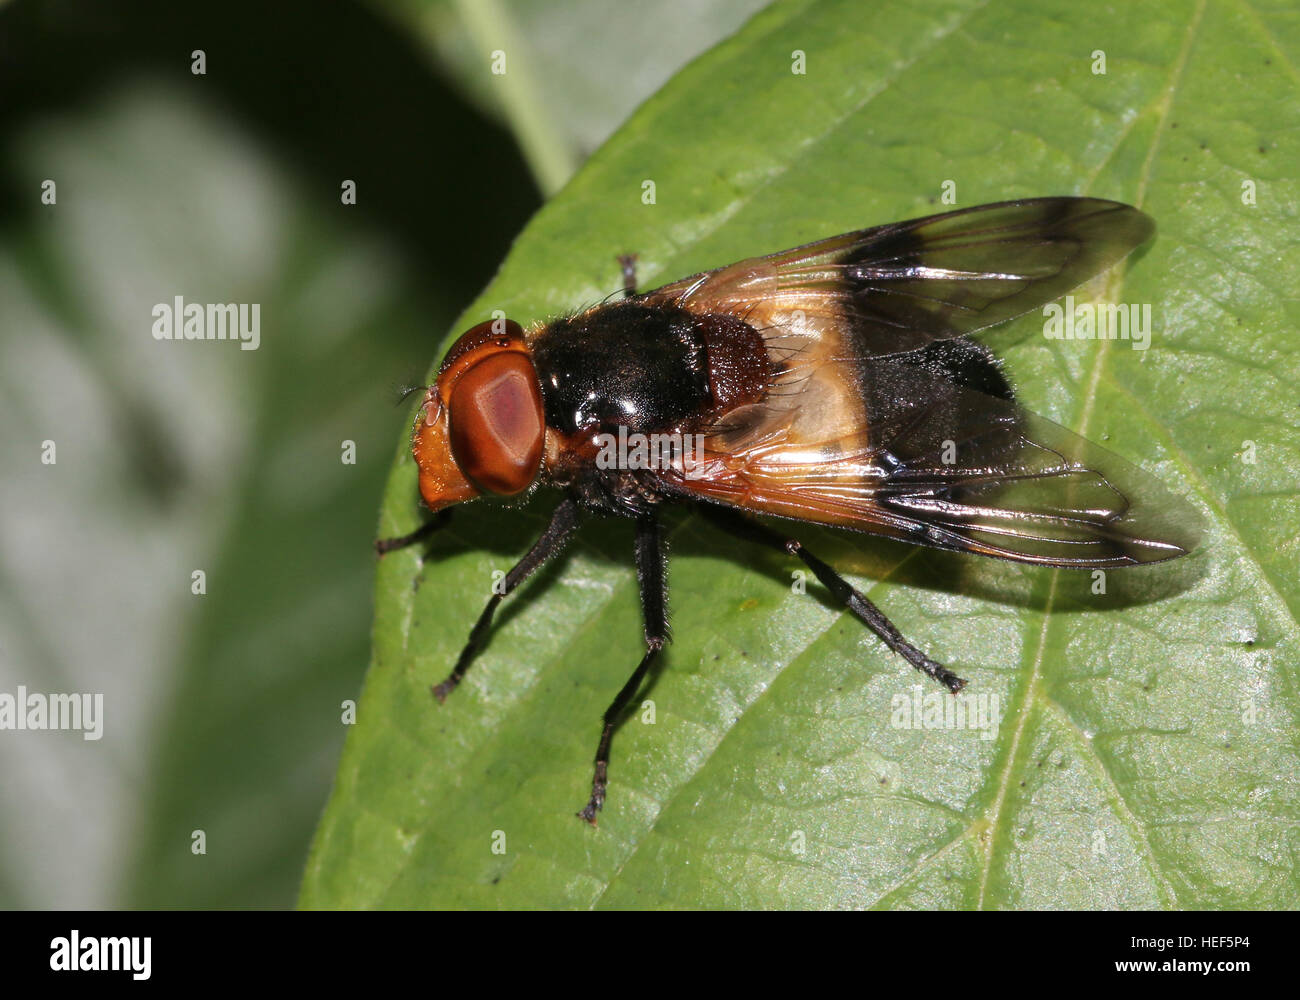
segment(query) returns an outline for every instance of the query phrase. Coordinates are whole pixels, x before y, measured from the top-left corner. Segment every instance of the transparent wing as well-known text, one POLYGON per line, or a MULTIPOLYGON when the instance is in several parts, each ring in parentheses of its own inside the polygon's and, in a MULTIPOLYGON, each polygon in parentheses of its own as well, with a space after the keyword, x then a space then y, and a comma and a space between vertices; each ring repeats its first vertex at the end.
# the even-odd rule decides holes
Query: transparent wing
POLYGON ((1093 198, 1055 197, 997 203, 857 231, 689 277, 644 294, 644 301, 672 303, 694 311, 731 313, 770 330, 799 324, 807 334, 829 328, 851 342, 854 355, 883 355, 911 350, 935 340, 964 336, 1043 306, 1122 259, 1155 232, 1152 219, 1126 204, 1093 198))
POLYGON ((871 532, 937 548, 967 551, 1028 563, 1079 568, 1119 567, 1174 558, 1192 550, 1200 537, 1200 519, 1194 508, 1146 473, 1070 431, 1024 410, 990 380, 997 369, 984 347, 958 340, 900 356, 807 362, 788 392, 731 412, 707 430, 702 458, 691 469, 679 465, 667 477, 680 492, 734 507, 871 532))

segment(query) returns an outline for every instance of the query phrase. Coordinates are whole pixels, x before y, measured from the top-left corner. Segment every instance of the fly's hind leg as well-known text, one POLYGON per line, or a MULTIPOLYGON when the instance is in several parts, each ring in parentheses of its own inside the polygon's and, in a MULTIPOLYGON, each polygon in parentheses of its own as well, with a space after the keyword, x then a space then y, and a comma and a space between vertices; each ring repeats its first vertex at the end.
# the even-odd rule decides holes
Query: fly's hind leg
POLYGON ((771 529, 727 508, 702 503, 697 506, 710 520, 737 537, 783 550, 801 559, 823 585, 892 650, 900 655, 919 671, 936 680, 956 695, 967 682, 946 667, 931 659, 907 641, 880 609, 829 566, 811 553, 797 540, 771 529))
POLYGON ((637 287, 636 264, 638 258, 637 254, 622 254, 617 256, 618 263, 620 264, 625 297, 630 297, 637 294, 637 287))
POLYGON ((636 562, 643 613, 646 651, 638 666, 604 713, 602 733, 595 756, 592 792, 588 804, 577 814, 593 826, 597 826, 597 815, 605 802, 610 748, 613 732, 625 709, 640 687, 650 667, 666 643, 668 636, 666 561, 659 524, 655 516, 644 516, 637 521, 636 562))

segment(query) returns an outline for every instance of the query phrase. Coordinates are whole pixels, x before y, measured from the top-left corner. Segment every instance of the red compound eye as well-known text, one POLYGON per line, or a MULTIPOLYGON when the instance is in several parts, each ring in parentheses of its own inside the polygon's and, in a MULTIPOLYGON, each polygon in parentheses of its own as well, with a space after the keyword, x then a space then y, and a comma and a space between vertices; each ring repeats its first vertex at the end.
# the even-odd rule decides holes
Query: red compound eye
POLYGON ((452 390, 449 409, 451 453, 464 475, 483 492, 506 495, 516 494, 528 488, 536 477, 542 454, 545 428, 543 406, 535 370, 527 355, 514 351, 504 351, 486 356, 461 373, 452 390))

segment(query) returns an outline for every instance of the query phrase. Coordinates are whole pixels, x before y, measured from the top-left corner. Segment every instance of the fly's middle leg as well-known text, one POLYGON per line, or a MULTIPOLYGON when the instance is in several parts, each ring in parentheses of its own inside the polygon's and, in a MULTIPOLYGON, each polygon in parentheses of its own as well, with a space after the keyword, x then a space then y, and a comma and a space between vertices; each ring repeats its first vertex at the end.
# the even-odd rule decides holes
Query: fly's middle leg
POLYGON ((617 258, 621 268, 624 296, 629 297, 637 295, 637 287, 636 264, 638 258, 636 254, 620 254, 617 258))

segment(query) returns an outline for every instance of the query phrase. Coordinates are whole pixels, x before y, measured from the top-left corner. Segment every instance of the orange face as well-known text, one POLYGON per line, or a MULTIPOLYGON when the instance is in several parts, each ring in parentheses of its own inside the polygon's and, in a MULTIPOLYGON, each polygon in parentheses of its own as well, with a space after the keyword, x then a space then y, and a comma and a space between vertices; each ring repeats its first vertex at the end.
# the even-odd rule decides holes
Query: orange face
POLYGON ((512 495, 526 490, 535 480, 541 461, 545 431, 544 413, 538 378, 518 323, 509 320, 484 322, 472 328, 458 339, 444 361, 435 384, 429 387, 413 428, 412 452, 419 469, 419 487, 425 503, 433 511, 483 494, 512 495))

